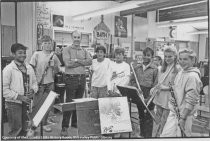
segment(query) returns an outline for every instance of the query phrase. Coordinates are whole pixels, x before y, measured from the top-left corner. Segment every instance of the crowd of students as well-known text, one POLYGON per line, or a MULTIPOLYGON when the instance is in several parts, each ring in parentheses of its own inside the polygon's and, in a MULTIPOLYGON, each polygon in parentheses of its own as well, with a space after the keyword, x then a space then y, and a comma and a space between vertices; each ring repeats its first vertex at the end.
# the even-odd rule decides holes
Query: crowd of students
MULTIPOLYGON (((115 50, 115 61, 105 58, 106 52, 105 47, 101 45, 96 48, 96 58, 92 59, 89 53, 80 46, 81 39, 81 35, 77 30, 72 33, 73 41, 72 46, 63 48, 63 51, 56 51, 57 55, 53 52, 52 39, 46 35, 42 37, 42 51, 37 51, 31 56, 30 65, 25 61, 26 57, 26 51, 27 47, 19 43, 11 45, 11 51, 15 59, 3 69, 3 97, 5 98, 9 127, 9 136, 16 136, 18 131, 21 129, 21 135, 26 135, 26 129, 24 113, 26 113, 23 107, 24 103, 29 103, 33 97, 33 106, 32 111, 36 107, 38 102, 43 98, 44 93, 48 93, 54 89, 54 75, 57 73, 64 73, 64 79, 66 95, 66 102, 70 102, 76 98, 82 98, 85 90, 86 82, 86 67, 90 65, 91 75, 91 86, 90 97, 96 98, 113 97, 117 97, 122 96, 116 86, 119 85, 123 86, 130 85, 136 86, 135 82, 137 79, 146 102, 151 98, 151 95, 155 95, 153 102, 148 108, 155 111, 155 113, 160 120, 158 124, 154 123, 151 115, 141 105, 137 105, 139 116, 140 130, 140 135, 145 138, 152 137, 180 137, 181 133, 180 128, 185 131, 187 136, 191 136, 192 118, 199 100, 199 96, 202 86, 199 70, 194 66, 196 59, 196 55, 191 49, 186 49, 178 52, 175 47, 169 46, 164 49, 164 60, 158 56, 154 56, 154 51, 148 47, 143 51, 143 63, 134 65, 134 72, 131 72, 129 63, 124 62, 125 50, 119 46, 115 50), (171 95, 171 90, 168 83, 173 83, 173 89, 175 93, 175 99, 171 95), (181 116, 178 118, 174 108, 179 108, 181 116), (153 134, 153 127, 157 127, 157 131, 153 134), (174 103, 176 100, 178 107, 174 103), (136 79, 133 73, 138 77, 136 79), (27 78, 30 80, 27 84, 27 78), (29 90, 25 91, 28 86, 29 90)), ((60 136, 68 136, 68 130, 72 114, 71 127, 77 127, 76 111, 68 111, 63 113, 63 116, 60 136)), ((44 125, 47 125, 47 121, 49 113, 49 110, 43 120, 44 125)), ((51 131, 50 126, 44 126, 44 131, 51 131)), ((62 96, 65 90, 62 90, 62 96)))

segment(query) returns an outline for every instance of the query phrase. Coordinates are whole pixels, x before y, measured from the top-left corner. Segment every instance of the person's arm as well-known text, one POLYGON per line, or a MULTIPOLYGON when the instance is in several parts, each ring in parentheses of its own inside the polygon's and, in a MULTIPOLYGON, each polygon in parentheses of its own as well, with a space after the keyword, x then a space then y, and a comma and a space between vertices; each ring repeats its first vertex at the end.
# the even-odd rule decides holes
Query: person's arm
POLYGON ((107 75, 106 80, 107 78, 107 88, 110 95, 110 91, 112 90, 111 85, 112 72, 113 74, 112 69, 113 62, 110 60, 109 59, 108 66, 107 75))
POLYGON ((86 59, 81 59, 83 60, 79 59, 76 61, 76 62, 81 65, 86 66, 90 66, 92 63, 92 59, 89 53, 85 50, 86 59))
POLYGON ((38 89, 38 85, 37 81, 34 70, 33 71, 32 66, 30 71, 30 75, 31 83, 32 81, 30 88, 35 92, 33 93, 37 93, 38 89))
POLYGON ((35 74, 36 73, 37 59, 37 52, 34 52, 34 53, 31 58, 30 63, 30 64, 34 70, 35 74))
POLYGON ((10 85, 12 80, 12 70, 6 67, 3 69, 3 96, 5 99, 16 100, 18 96, 18 93, 10 89, 10 85))
POLYGON ((62 54, 65 67, 71 68, 75 68, 79 66, 82 66, 75 61, 76 60, 71 60, 70 53, 69 52, 69 48, 71 47, 67 47, 63 49, 62 54))
POLYGON ((185 125, 185 122, 187 118, 193 109, 194 109, 195 105, 197 105, 199 101, 199 94, 201 90, 202 86, 202 82, 198 80, 200 79, 192 76, 188 79, 188 80, 185 87, 185 91, 186 93, 184 101, 186 102, 186 104, 183 111, 180 114, 181 117, 180 118, 179 124, 182 126, 180 127, 184 129, 185 125))

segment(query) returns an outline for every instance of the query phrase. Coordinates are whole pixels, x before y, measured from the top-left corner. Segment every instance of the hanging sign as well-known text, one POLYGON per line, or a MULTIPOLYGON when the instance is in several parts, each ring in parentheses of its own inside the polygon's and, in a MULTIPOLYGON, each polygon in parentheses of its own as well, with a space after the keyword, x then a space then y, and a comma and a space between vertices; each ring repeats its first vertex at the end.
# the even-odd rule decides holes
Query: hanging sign
POLYGON ((110 30, 104 22, 103 20, 103 16, 101 17, 101 21, 94 29, 94 37, 98 40, 108 40, 110 36, 110 30))

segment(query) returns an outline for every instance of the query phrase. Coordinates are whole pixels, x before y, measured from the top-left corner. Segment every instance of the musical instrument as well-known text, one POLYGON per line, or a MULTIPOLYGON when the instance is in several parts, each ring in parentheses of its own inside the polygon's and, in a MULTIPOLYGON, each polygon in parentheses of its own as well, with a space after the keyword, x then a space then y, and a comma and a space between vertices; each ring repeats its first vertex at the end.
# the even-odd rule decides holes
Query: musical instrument
MULTIPOLYGON (((178 120, 179 120, 181 116, 180 117, 180 113, 176 98, 174 92, 174 90, 173 90, 171 82, 169 82, 169 86, 171 94, 172 98, 173 96, 174 102, 174 104, 173 102, 175 112, 178 118, 178 120)), ((184 131, 180 126, 179 124, 178 124, 180 128, 181 132, 181 136, 184 137, 186 137, 186 133, 184 131)))
MULTIPOLYGON (((33 100, 30 100, 30 104, 25 105, 27 106, 27 110, 28 122, 28 127, 26 136, 29 137, 35 136, 34 135, 35 131, 33 130, 32 129, 32 123, 30 122, 32 122, 30 118, 29 114, 32 113, 33 100)), ((29 75, 27 75, 26 78, 26 84, 25 82, 26 92, 25 90, 26 96, 30 93, 30 87, 29 83, 30 83, 29 75)))
POLYGON ((56 73, 55 76, 55 83, 57 87, 65 87, 64 76, 64 74, 60 72, 58 73, 56 73))
POLYGON ((142 91, 140 87, 139 80, 138 82, 137 76, 134 69, 133 64, 133 62, 131 62, 130 65, 135 78, 135 82, 136 81, 139 92, 140 95, 143 100, 144 100, 143 92, 142 91))

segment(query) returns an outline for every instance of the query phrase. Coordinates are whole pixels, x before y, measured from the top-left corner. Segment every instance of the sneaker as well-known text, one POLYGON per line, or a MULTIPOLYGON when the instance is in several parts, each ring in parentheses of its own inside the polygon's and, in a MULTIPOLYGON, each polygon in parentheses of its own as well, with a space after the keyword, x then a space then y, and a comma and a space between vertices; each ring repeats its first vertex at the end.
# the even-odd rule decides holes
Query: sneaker
POLYGON ((51 128, 47 126, 43 126, 43 130, 46 132, 51 132, 53 130, 51 128))
POLYGON ((68 136, 68 129, 69 128, 63 127, 60 134, 61 138, 63 136, 68 136))

